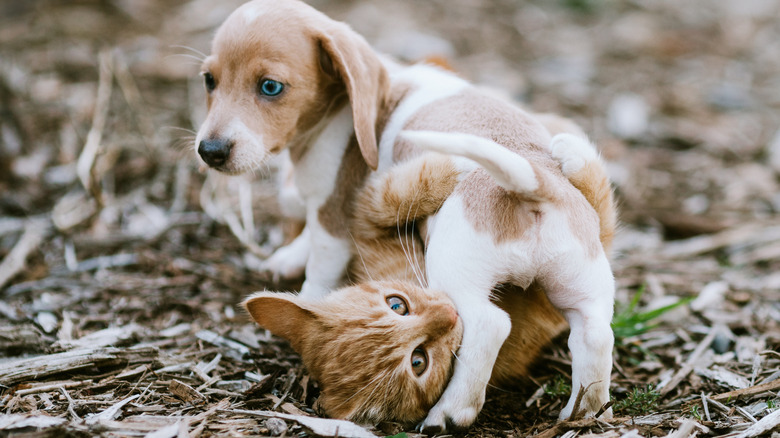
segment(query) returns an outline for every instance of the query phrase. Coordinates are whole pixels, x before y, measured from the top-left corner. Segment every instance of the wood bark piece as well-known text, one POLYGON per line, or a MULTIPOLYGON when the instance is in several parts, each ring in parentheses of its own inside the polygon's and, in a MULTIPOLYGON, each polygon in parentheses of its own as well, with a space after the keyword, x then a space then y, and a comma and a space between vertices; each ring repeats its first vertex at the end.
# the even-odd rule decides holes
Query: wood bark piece
POLYGON ((84 188, 97 200, 98 204, 102 204, 102 195, 96 177, 93 172, 97 156, 100 151, 102 137, 109 109, 112 90, 112 83, 113 75, 111 71, 113 60, 111 51, 102 51, 100 55, 98 88, 97 97, 91 128, 87 135, 87 139, 77 162, 77 174, 84 188))
POLYGON ((39 219, 30 221, 26 224, 24 232, 13 248, 5 257, 0 264, 0 289, 25 267, 26 260, 30 253, 36 249, 43 241, 45 237, 49 234, 51 227, 48 220, 39 219))
POLYGON ((223 337, 209 330, 201 330, 196 335, 196 337, 204 341, 220 347, 225 347, 239 355, 239 359, 244 357, 250 354, 250 349, 242 344, 223 337))
POLYGON ((72 372, 92 367, 107 366, 117 366, 125 364, 148 363, 158 358, 158 349, 149 347, 123 349, 111 347, 103 348, 86 348, 59 353, 12 360, 0 363, 0 383, 7 386, 23 381, 38 380, 65 372, 72 372))
POLYGON ((780 409, 778 409, 763 418, 735 437, 738 438, 752 438, 761 435, 766 432, 774 430, 780 426, 780 409))
POLYGON ((694 368, 696 362, 709 347, 717 334, 717 329, 713 327, 710 331, 691 354, 683 365, 659 391, 662 396, 668 393, 687 377, 694 368))
POLYGON ((263 411, 241 410, 235 409, 226 411, 235 414, 257 416, 264 418, 279 418, 285 420, 294 421, 318 436, 327 437, 356 438, 374 438, 377 436, 368 430, 354 423, 345 420, 327 419, 315 417, 287 414, 270 411, 263 411))
POLYGON ((61 389, 71 389, 90 385, 94 382, 91 380, 58 382, 50 384, 42 385, 26 389, 18 390, 14 393, 19 396, 23 396, 33 394, 49 392, 61 389))
POLYGON ((29 428, 33 428, 40 429, 62 425, 62 424, 66 423, 66 419, 44 415, 33 415, 11 414, 9 415, 0 415, 0 430, 22 429, 29 428))
POLYGON ((114 420, 120 413, 122 408, 127 404, 134 400, 140 398, 140 393, 126 398, 116 403, 98 414, 87 416, 85 420, 86 424, 91 425, 114 420))
POLYGON ((780 379, 769 382, 728 392, 712 396, 711 399, 718 401, 728 401, 745 396, 750 396, 780 389, 780 379))
POLYGON ((189 385, 174 378, 171 382, 168 388, 171 393, 185 402, 198 404, 206 401, 206 397, 189 385))
POLYGON ((118 344, 131 338, 143 330, 142 326, 133 323, 120 327, 111 327, 88 334, 76 340, 60 342, 57 345, 64 348, 74 349, 93 348, 105 347, 118 344))

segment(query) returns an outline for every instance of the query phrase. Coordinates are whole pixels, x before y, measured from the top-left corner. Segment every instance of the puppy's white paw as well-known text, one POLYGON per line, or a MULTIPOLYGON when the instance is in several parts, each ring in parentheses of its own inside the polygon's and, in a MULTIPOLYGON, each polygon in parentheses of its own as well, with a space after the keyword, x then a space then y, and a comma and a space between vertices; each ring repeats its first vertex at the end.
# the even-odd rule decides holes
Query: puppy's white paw
POLYGON ((308 252, 304 252, 299 248, 294 245, 288 245, 278 249, 267 259, 262 263, 262 269, 271 274, 273 282, 277 282, 282 279, 292 279, 300 277, 304 274, 306 264, 308 256, 308 252))
POLYGON ((423 422, 418 425, 418 430, 429 435, 465 429, 473 424, 484 402, 484 391, 482 391, 480 397, 470 403, 464 400, 469 397, 446 397, 447 394, 443 395, 437 404, 431 409, 423 422))
MULTIPOLYGON (((574 419, 595 417, 606 403, 609 401, 609 394, 607 385, 597 383, 590 386, 582 397, 577 411, 577 415, 574 419)), ((567 420, 571 417, 577 397, 577 393, 572 393, 567 404, 560 413, 558 418, 562 421, 567 420)), ((613 413, 611 408, 607 408, 598 418, 607 419, 612 418, 613 413)))
POLYGON ((314 301, 322 298, 329 293, 329 289, 321 285, 315 283, 311 281, 307 280, 303 284, 302 288, 298 296, 303 299, 311 301, 314 301))
POLYGON ((550 148, 553 158, 557 160, 561 166, 564 175, 568 177, 578 172, 589 162, 594 162, 599 160, 597 152, 590 142, 580 137, 570 134, 555 134, 550 144, 550 148))

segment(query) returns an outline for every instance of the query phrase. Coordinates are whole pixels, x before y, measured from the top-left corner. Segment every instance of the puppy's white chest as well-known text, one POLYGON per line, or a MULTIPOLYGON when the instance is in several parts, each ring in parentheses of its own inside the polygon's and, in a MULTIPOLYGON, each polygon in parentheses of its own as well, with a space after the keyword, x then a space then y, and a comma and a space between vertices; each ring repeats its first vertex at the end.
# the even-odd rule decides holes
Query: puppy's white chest
POLYGON ((321 205, 334 190, 341 162, 348 144, 353 133, 353 120, 351 106, 344 106, 330 121, 307 151, 295 165, 295 183, 299 190, 302 197, 307 205, 315 204, 317 206, 321 205))

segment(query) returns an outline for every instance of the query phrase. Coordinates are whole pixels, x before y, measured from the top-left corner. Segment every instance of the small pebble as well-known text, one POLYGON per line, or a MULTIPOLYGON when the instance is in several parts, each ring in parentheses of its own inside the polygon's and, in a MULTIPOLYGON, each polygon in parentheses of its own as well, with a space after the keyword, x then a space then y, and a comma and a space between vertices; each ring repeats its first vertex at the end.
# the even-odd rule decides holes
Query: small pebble
POLYGON ((732 340, 728 333, 718 332, 714 338, 711 346, 714 351, 719 354, 723 354, 728 351, 730 351, 732 340))
POLYGON ((57 317, 53 313, 49 312, 39 312, 35 318, 35 322, 47 333, 52 333, 59 325, 57 317))
POLYGON ((626 139, 634 139, 639 137, 647 131, 649 124, 650 110, 649 106, 642 96, 631 93, 626 93, 618 96, 610 103, 607 116, 607 122, 609 130, 618 137, 626 139))
POLYGON ((287 431, 287 425, 285 421, 279 418, 269 418, 265 420, 265 426, 268 430, 270 435, 275 436, 279 436, 283 434, 287 431))

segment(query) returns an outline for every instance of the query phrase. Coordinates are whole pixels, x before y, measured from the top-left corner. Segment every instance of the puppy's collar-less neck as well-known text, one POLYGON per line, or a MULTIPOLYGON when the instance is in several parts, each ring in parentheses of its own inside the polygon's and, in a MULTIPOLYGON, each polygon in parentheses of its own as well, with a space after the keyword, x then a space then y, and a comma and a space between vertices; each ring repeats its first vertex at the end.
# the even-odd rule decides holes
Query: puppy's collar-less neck
POLYGON ((290 158, 293 163, 299 163, 312 147, 318 140, 327 126, 331 123, 339 112, 343 109, 345 105, 349 105, 346 94, 342 94, 333 99, 331 103, 325 111, 323 116, 311 129, 296 136, 288 144, 288 149, 290 154, 290 158))

